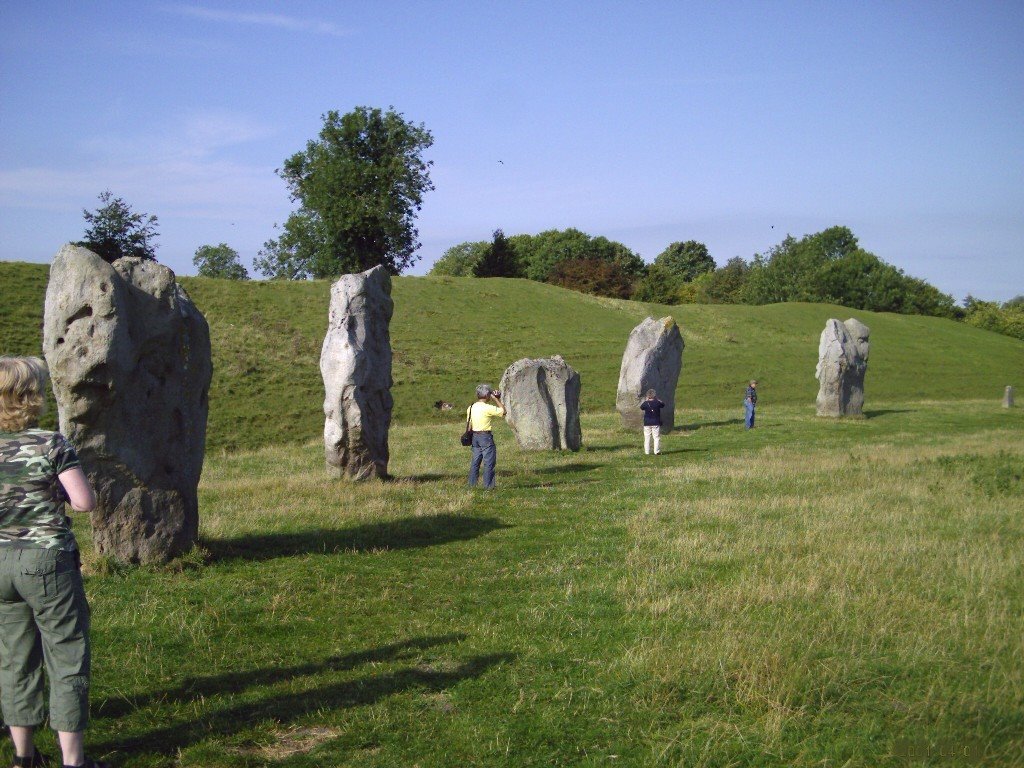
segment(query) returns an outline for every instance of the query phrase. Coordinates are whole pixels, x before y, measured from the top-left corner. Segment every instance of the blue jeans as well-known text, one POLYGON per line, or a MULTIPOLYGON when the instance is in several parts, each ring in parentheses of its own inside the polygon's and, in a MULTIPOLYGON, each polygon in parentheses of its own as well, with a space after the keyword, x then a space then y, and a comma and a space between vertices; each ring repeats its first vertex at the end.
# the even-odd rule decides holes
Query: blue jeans
POLYGON ((745 428, 750 429, 754 427, 756 406, 748 401, 744 401, 745 415, 745 428))
POLYGON ((485 488, 495 488, 496 446, 491 432, 473 432, 472 457, 468 478, 468 485, 472 487, 476 486, 481 464, 483 465, 483 479, 485 488))

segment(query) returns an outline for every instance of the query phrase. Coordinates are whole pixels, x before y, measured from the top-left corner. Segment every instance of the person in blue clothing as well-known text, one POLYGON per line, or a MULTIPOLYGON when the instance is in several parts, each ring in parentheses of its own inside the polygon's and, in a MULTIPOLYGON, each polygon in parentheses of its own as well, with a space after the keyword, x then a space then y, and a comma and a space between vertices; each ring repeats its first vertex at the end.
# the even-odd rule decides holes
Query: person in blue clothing
POLYGON ((757 380, 751 380, 745 392, 744 402, 745 414, 745 427, 747 430, 754 428, 757 400, 757 380))
POLYGON ((662 423, 661 410, 665 407, 665 403, 658 398, 655 389, 649 389, 646 394, 646 398, 639 406, 644 412, 643 428, 644 432, 644 451, 647 456, 651 453, 651 444, 653 440, 653 451, 655 455, 660 454, 660 432, 662 423))

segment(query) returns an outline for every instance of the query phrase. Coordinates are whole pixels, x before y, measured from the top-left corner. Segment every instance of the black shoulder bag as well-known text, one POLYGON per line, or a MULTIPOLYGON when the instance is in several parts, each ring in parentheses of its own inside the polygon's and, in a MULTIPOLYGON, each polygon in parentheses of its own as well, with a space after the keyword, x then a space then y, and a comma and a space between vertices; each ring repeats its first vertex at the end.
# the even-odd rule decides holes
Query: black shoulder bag
POLYGON ((461 445, 469 448, 472 444, 473 436, 473 432, 470 427, 471 421, 471 413, 472 405, 468 408, 467 417, 466 428, 460 439, 461 445))

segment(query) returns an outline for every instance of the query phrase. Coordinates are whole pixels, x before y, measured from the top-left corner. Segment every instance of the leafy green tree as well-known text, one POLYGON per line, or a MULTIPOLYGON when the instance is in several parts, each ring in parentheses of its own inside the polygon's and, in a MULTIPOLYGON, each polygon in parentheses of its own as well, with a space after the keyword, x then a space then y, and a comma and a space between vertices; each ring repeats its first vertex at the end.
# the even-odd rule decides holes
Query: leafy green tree
POLYGON ((448 248, 444 253, 434 264, 428 274, 438 276, 471 277, 475 275, 476 267, 492 244, 487 241, 477 241, 475 242, 464 242, 448 248))
POLYGON ((1024 295, 1018 295, 1003 303, 1003 308, 1006 309, 1016 307, 1024 307, 1024 295))
POLYGON ((283 226, 274 225, 282 231, 279 237, 267 241, 254 260, 254 267, 264 276, 273 279, 286 279, 293 280, 306 279, 319 276, 314 266, 320 257, 319 248, 326 238, 320 219, 301 210, 289 216, 283 226))
POLYGON ((201 246, 197 249, 193 258, 193 263, 198 269, 199 276, 238 280, 249 280, 249 274, 245 267, 241 264, 239 254, 224 242, 215 246, 209 245, 201 246))
POLYGON ((593 237, 577 229, 572 228, 564 230, 548 230, 535 235, 519 235, 509 238, 518 257, 521 270, 526 278, 546 282, 559 262, 574 260, 592 260, 607 261, 617 264, 625 274, 635 278, 644 275, 645 266, 642 258, 624 245, 601 236, 593 237))
POLYGON ((683 281, 691 281, 699 275, 712 271, 716 268, 716 264, 710 255, 705 244, 691 240, 683 242, 673 242, 660 254, 656 258, 653 263, 671 272, 683 281))
POLYGON ((857 239, 847 227, 837 226, 811 235, 806 235, 798 240, 789 235, 765 255, 756 254, 744 293, 748 303, 760 304, 793 301, 821 301, 819 271, 828 263, 852 252, 857 249, 857 239))
POLYGON ((921 280, 908 276, 897 268, 884 262, 874 255, 859 248, 824 264, 817 274, 817 290, 814 300, 835 303, 854 308, 908 314, 920 314, 943 317, 954 317, 956 313, 953 298, 921 280))
POLYGON ((904 314, 918 314, 955 319, 960 316, 953 297, 940 291, 935 287, 923 280, 905 275, 902 270, 898 270, 903 281, 903 289, 904 297, 901 307, 898 311, 904 314))
POLYGON ((995 302, 980 301, 969 295, 964 301, 966 314, 965 323, 986 330, 992 331, 1020 339, 1024 339, 1024 305, 1017 304, 1009 306, 1005 304, 1001 307, 995 302))
POLYGON ((840 258, 822 265, 814 277, 814 289, 811 295, 813 299, 855 308, 879 311, 898 312, 901 302, 901 280, 898 270, 886 264, 871 253, 859 249, 840 258))
POLYGON ((493 239, 474 268, 473 274, 477 277, 519 277, 518 263, 515 251, 501 229, 496 229, 493 234, 493 239))
POLYGON ((742 303, 743 292, 751 267, 745 260, 738 256, 732 258, 722 267, 701 276, 693 282, 700 283, 700 295, 703 303, 720 303, 727 304, 742 303))
POLYGON ((89 249, 110 263, 121 257, 130 256, 154 260, 156 244, 152 241, 157 237, 157 216, 133 212, 130 206, 122 199, 114 196, 108 189, 97 196, 103 205, 93 212, 82 210, 87 226, 83 240, 76 243, 89 249))
POLYGON ((679 291, 683 283, 682 279, 678 274, 663 263, 659 264, 656 262, 649 265, 645 275, 637 281, 634 287, 632 298, 636 301, 663 304, 677 304, 679 291))
POLYGON ((616 264, 623 273, 635 279, 643 276, 646 272, 647 266, 640 255, 636 253, 620 242, 610 240, 602 236, 597 236, 591 239, 590 247, 593 257, 616 264))
POLYGON ((418 232, 414 226, 415 214, 421 209, 423 195, 434 188, 429 176, 430 161, 423 160, 423 152, 433 144, 432 134, 423 126, 408 122, 393 108, 384 113, 379 108, 359 107, 344 115, 332 110, 323 116, 323 126, 317 139, 308 141, 306 149, 287 158, 278 173, 285 180, 293 200, 301 205, 286 221, 281 236, 266 242, 256 263, 260 271, 268 277, 303 277, 326 278, 383 265, 391 274, 398 274, 415 262, 418 232))

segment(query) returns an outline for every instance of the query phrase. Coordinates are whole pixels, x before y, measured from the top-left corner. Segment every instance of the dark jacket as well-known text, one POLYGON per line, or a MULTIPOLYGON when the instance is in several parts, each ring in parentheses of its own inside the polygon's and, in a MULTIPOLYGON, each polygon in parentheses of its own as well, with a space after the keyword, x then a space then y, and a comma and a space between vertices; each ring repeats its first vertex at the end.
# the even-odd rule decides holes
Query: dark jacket
POLYGON ((644 426, 662 426, 661 410, 665 407, 665 403, 658 399, 652 400, 644 400, 639 406, 644 412, 644 426))

